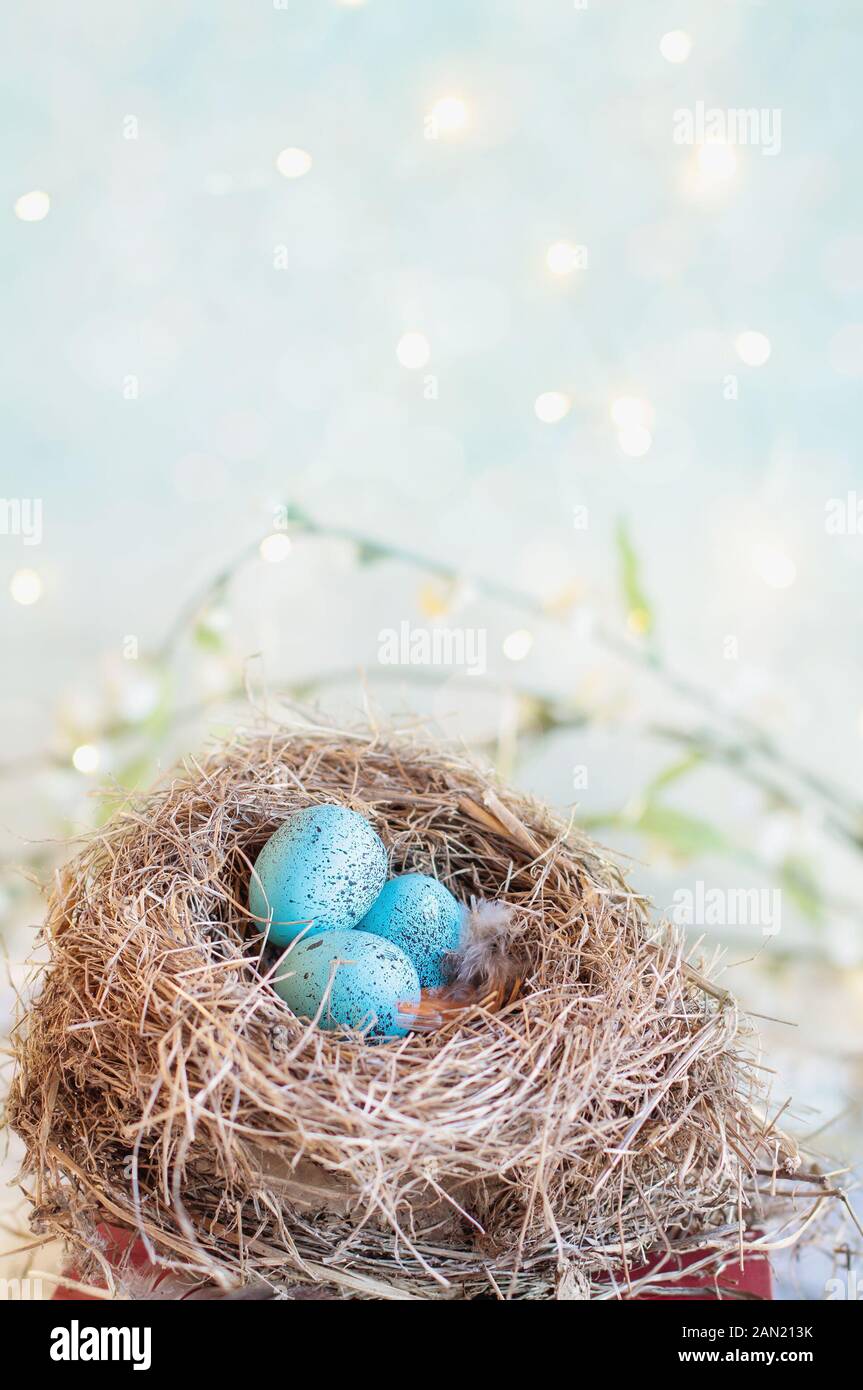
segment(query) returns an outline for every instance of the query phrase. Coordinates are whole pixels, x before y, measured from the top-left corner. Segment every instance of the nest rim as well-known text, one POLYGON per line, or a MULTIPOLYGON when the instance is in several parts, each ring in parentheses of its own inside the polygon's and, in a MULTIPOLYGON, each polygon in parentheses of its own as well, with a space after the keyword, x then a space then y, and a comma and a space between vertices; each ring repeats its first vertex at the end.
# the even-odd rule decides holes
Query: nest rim
POLYGON ((338 1297, 556 1297, 566 1270, 575 1270, 595 1297, 656 1249, 711 1249, 716 1268, 736 1256, 764 1218, 756 1174, 792 1171, 798 1160, 792 1141, 762 1119, 753 1035, 731 996, 685 960, 680 935, 658 923, 604 850, 540 802, 504 787, 463 751, 419 737, 415 730, 347 729, 307 724, 240 731, 120 810, 59 876, 45 926, 50 959, 38 994, 14 1036, 17 1067, 9 1102, 9 1121, 24 1140, 36 1221, 104 1270, 98 1221, 119 1220, 137 1232, 160 1267, 225 1288, 262 1279, 274 1287, 329 1286, 338 1297), (524 987, 515 998, 462 1010, 438 1030, 373 1047, 298 1022, 268 983, 274 965, 252 924, 243 889, 259 845, 292 808, 334 798, 367 816, 387 844, 390 872, 431 871, 457 894, 504 900, 514 906, 513 950, 524 952, 524 987))

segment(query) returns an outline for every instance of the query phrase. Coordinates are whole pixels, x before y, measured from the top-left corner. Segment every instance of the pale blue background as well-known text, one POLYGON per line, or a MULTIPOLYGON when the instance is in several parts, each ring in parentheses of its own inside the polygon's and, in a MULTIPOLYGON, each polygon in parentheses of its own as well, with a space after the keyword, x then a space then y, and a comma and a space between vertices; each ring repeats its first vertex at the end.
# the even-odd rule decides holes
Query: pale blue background
MULTIPOLYGON (((852 3, 604 3, 378 0, 350 9, 325 0, 293 0, 284 12, 267 3, 29 4, 9 6, 2 168, 3 205, 33 186, 52 193, 52 213, 39 225, 1 220, 7 286, 3 495, 43 495, 47 525, 40 559, 54 585, 37 611, 0 606, 4 628, 24 657, 5 677, 12 692, 46 703, 67 674, 128 630, 155 639, 178 595, 266 522, 271 498, 291 497, 497 574, 529 581, 536 548, 547 545, 593 584, 606 579, 612 518, 627 511, 678 663, 725 681, 717 637, 733 630, 753 658, 773 666, 806 700, 805 741, 812 752, 860 777, 856 600, 863 543, 823 537, 823 503, 858 480, 859 382, 831 368, 831 338, 862 316, 862 273, 844 239, 859 236, 860 8, 852 3), (782 108, 783 150, 774 160, 744 149, 730 196, 703 205, 680 196, 679 174, 690 153, 671 144, 672 110, 696 101, 782 108), (779 596, 743 572, 732 541, 743 525, 779 534, 799 563, 796 588, 779 596), (655 446, 645 460, 622 459, 607 420, 608 400, 630 385, 656 404, 655 446), (475 113, 471 135, 456 143, 424 141, 423 115, 436 95, 459 90, 475 113), (441 399, 424 403, 417 377, 398 368, 392 348, 405 326, 428 332, 441 399), (543 263, 545 245, 563 235, 589 247, 590 267, 575 286, 551 282, 543 263), (541 427, 531 409, 538 391, 570 385, 582 402, 558 428, 541 427), (749 325, 769 333, 774 355, 760 372, 739 367, 732 338, 749 325), (306 180, 282 180, 273 159, 287 143, 309 148, 315 165, 306 180), (679 25, 696 41, 689 63, 673 67, 658 54, 658 36, 679 25), (177 490, 178 463, 190 453, 213 459, 202 486, 177 490), (581 501, 592 508, 589 537, 572 535, 570 509, 581 501), (722 373, 740 370, 741 400, 722 400, 722 373), (125 374, 140 376, 140 400, 122 399, 125 374), (289 270, 272 269, 273 245, 288 246, 289 270), (138 142, 121 138, 126 114, 140 121, 138 142)), ((3 577, 29 558, 8 541, 0 549, 3 577)))

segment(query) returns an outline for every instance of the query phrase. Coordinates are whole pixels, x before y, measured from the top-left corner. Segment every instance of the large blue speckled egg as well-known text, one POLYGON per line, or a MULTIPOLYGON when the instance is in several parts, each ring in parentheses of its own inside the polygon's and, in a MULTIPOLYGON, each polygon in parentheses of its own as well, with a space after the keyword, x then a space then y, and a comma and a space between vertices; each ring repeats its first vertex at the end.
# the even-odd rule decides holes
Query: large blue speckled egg
POLYGON ((299 810, 290 816, 263 846, 256 860, 249 890, 249 908, 264 930, 272 913, 269 941, 277 945, 288 945, 296 936, 354 928, 376 898, 386 877, 387 857, 383 843, 368 821, 350 809, 337 805, 327 804, 299 810))
POLYGON ((389 880, 359 925, 360 929, 380 937, 401 948, 415 965, 421 985, 427 988, 437 988, 445 983, 444 958, 448 953, 457 949, 461 942, 467 911, 439 880, 423 874, 410 873, 389 880))
POLYGON ((297 942, 278 964, 273 987, 298 1017, 314 1019, 326 993, 318 1025, 325 1030, 358 1029, 375 1039, 402 1037, 410 1030, 412 1014, 398 1009, 400 1001, 416 1007, 420 998, 420 985, 416 970, 404 952, 390 942, 360 930, 326 932, 297 942))

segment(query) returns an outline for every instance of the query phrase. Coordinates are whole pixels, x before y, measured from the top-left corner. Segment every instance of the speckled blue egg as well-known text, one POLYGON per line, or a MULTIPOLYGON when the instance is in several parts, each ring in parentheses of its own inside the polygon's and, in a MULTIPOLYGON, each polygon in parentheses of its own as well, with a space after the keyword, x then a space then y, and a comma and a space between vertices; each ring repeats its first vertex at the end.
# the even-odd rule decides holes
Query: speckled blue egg
POLYGON ((371 933, 401 948, 414 963, 422 987, 437 988, 445 983, 444 958, 460 946, 467 911, 442 883, 427 875, 410 873, 389 880, 359 925, 361 930, 371 933))
POLYGON ((268 840, 257 857, 249 889, 249 908, 264 930, 271 912, 270 943, 285 946, 301 933, 305 936, 354 928, 377 897, 386 877, 387 857, 383 842, 366 819, 343 806, 327 804, 304 809, 291 815, 268 840))
POLYGON ((326 1030, 355 1029, 366 1031, 368 1037, 379 1040, 405 1036, 411 1025, 411 1013, 398 1010, 400 1001, 415 1007, 420 1000, 420 985, 416 969, 403 951, 391 943, 361 930, 327 932, 297 942, 284 956, 276 971, 274 988, 297 1016, 313 1019, 327 994, 317 1025, 326 1030))

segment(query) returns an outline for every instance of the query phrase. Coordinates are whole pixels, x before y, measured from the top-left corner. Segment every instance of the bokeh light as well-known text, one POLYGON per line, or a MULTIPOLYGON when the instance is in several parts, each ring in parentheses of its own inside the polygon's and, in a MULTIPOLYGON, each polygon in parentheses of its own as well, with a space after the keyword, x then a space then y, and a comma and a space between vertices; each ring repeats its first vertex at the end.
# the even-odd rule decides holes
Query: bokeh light
POLYGON ((41 578, 38 572, 30 568, 22 568, 15 571, 11 578, 9 587, 11 595, 15 602, 23 606, 30 606, 36 603, 42 595, 43 587, 41 578))
POLYGON ((557 423, 567 415, 571 407, 570 397, 561 391, 548 391, 540 394, 535 401, 534 408, 537 418, 544 423, 557 423))
POLYGON ((663 35, 659 45, 661 54, 668 62, 676 64, 686 62, 692 50, 692 39, 687 33, 681 30, 674 30, 663 35))
POLYGON ((430 344, 423 333, 416 331, 410 331, 402 336, 399 340, 396 347, 396 355, 399 362, 402 366, 410 370, 416 370, 421 368, 429 362, 431 354, 430 344))
POLYGON ((698 193, 710 194, 723 191, 733 179, 737 171, 738 161, 735 149, 728 143, 714 139, 700 146, 696 155, 696 167, 695 188, 698 193))
POLYGON ((568 276, 581 267, 581 251, 579 247, 568 241, 562 240, 551 243, 546 254, 546 263, 548 268, 555 276, 568 276))
POLYGON ((271 564, 277 564, 285 560, 292 551, 292 543, 290 537, 283 532, 275 532, 262 540, 259 549, 259 553, 264 561, 271 564))
POLYGON ((470 118, 469 109, 464 99, 454 94, 449 94, 441 97, 432 105, 428 118, 429 131, 436 137, 452 138, 461 134, 466 130, 470 118))
POLYGON ((100 764, 100 753, 96 744, 84 743, 75 748, 72 757, 73 766, 79 772, 86 775, 91 775, 97 771, 100 764))
POLYGON ((735 349, 739 357, 746 365, 758 367, 767 362, 771 353, 771 344, 769 338, 759 331, 748 330, 741 333, 735 341, 735 349))
POLYGON ((276 161, 276 167, 283 176, 289 179, 296 179, 305 176, 312 167, 312 157, 307 151, 296 147, 287 147, 280 152, 276 161))
POLYGON ((507 659, 514 662, 522 661, 528 656, 533 646, 534 641, 532 633, 526 629, 517 629, 508 634, 503 642, 503 652, 507 659))
POLYGON ((49 214, 51 203, 49 194, 41 190, 33 190, 20 196, 14 204, 15 215, 21 220, 27 222, 35 222, 43 220, 49 214))

